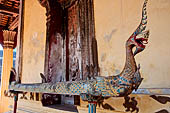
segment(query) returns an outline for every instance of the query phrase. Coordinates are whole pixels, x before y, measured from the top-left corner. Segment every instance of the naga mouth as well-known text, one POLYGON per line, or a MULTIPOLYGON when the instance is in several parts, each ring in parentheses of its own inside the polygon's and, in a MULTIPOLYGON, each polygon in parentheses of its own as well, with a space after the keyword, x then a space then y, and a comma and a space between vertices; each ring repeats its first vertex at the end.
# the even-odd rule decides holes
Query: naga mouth
POLYGON ((140 34, 142 35, 142 36, 138 38, 137 39, 137 36, 135 40, 139 46, 144 47, 145 47, 146 44, 148 44, 149 32, 149 30, 146 31, 140 34), (142 37, 142 38, 141 39, 141 37, 142 37))
POLYGON ((137 42, 139 46, 146 46, 144 45, 148 44, 148 38, 139 38, 135 40, 137 41, 135 42, 137 42))

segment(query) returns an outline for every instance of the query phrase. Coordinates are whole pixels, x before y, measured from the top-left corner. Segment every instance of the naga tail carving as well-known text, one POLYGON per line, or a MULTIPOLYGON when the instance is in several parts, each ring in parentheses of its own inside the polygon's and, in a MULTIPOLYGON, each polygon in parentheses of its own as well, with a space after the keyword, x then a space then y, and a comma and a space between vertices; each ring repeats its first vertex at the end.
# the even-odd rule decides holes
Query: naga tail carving
POLYGON ((142 11, 142 17, 141 21, 139 25, 135 31, 132 35, 137 35, 141 33, 142 33, 142 30, 143 32, 146 28, 147 22, 147 14, 146 7, 148 0, 145 0, 144 3, 142 11))

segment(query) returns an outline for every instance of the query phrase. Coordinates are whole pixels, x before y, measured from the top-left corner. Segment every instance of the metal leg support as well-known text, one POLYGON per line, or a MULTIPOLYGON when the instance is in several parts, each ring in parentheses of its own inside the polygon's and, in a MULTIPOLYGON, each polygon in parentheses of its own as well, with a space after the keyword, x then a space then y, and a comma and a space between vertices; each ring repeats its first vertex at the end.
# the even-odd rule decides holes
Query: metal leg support
POLYGON ((88 107, 88 113, 96 113, 96 107, 97 103, 95 102, 89 102, 88 107))
POLYGON ((17 107, 18 95, 18 93, 14 93, 14 108, 13 113, 16 113, 17 107))

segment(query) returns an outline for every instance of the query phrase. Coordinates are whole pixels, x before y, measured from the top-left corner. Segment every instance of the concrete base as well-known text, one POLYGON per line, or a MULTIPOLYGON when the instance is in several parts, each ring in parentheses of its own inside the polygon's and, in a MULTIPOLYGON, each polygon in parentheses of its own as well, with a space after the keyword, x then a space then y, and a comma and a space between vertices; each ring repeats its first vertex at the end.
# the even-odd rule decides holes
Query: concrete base
MULTIPOLYGON (((137 113, 169 113, 170 111, 170 96, 168 95, 160 95, 162 96, 154 95, 151 96, 147 95, 130 95, 128 99, 127 97, 126 99, 122 97, 120 98, 116 98, 112 97, 104 100, 100 102, 98 102, 97 107, 97 113, 132 113, 130 112, 137 113)), ((17 113, 88 113, 88 103, 81 100, 80 102, 80 106, 61 105, 57 105, 53 106, 43 107, 40 101, 25 100, 19 99, 18 104, 18 109, 17 113)), ((10 99, 10 106, 11 112, 8 113, 12 113, 13 101, 13 99, 10 99)))
MULTIPOLYGON (((42 103, 38 101, 22 100, 19 100, 18 103, 17 113, 88 113, 88 107, 75 106, 67 105, 59 105, 44 107, 40 104, 42 103)), ((126 113, 124 112, 116 111, 106 110, 98 108, 97 111, 97 113, 107 113, 105 112, 110 113, 126 113)), ((9 107, 10 109, 11 110, 5 113, 13 113, 13 99, 10 99, 11 105, 9 107)))

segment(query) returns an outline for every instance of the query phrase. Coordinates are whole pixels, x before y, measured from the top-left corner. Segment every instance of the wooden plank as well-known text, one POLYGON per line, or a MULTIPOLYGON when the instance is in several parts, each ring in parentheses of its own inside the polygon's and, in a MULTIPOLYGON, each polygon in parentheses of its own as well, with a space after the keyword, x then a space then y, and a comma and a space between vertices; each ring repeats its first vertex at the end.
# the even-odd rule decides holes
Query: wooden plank
POLYGON ((10 14, 5 12, 0 12, 0 15, 7 15, 8 17, 12 17, 13 15, 14 14, 10 14))
POLYGON ((17 18, 10 24, 8 28, 10 29, 8 30, 13 30, 18 27, 19 17, 15 17, 17 18))
POLYGON ((17 44, 16 60, 16 67, 15 67, 17 75, 17 81, 19 81, 20 76, 21 78, 22 72, 22 67, 23 57, 22 59, 23 53, 23 37, 24 33, 23 35, 24 31, 24 4, 25 0, 20 0, 20 6, 21 6, 19 10, 19 18, 18 29, 17 44))

